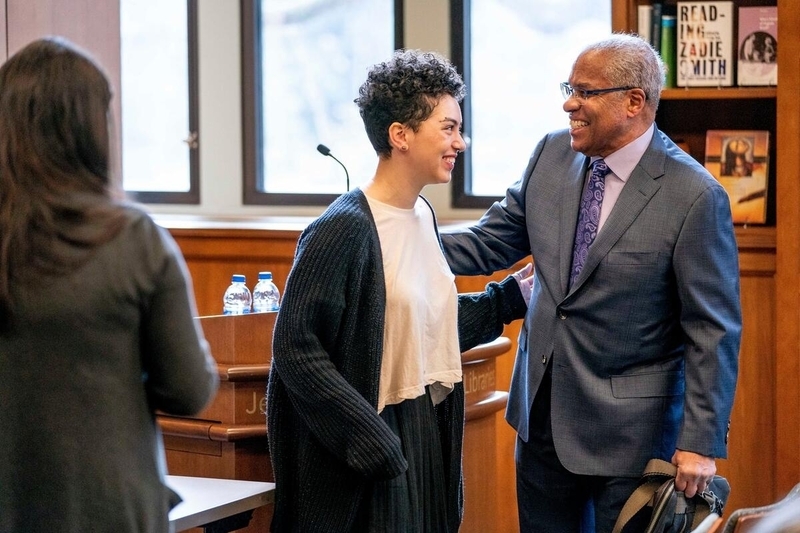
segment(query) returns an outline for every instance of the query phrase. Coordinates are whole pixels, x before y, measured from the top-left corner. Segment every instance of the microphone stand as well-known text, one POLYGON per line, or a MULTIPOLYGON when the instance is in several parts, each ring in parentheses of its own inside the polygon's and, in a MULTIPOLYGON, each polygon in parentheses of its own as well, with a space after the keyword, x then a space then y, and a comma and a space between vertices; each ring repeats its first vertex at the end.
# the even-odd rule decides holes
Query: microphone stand
POLYGON ((350 185, 349 174, 344 164, 334 156, 331 153, 329 148, 326 145, 318 144, 317 149, 322 155, 330 157, 336 161, 344 170, 346 175, 346 179, 347 191, 350 189, 350 185))

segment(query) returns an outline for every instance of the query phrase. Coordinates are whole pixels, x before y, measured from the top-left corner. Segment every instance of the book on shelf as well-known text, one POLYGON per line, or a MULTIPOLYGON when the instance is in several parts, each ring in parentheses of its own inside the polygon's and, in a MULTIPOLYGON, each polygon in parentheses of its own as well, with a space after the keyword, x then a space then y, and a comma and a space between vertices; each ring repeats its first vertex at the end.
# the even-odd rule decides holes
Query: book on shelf
POLYGON ((637 6, 637 34, 654 48, 661 56, 667 68, 666 87, 676 87, 676 20, 674 6, 667 6, 660 2, 649 4, 641 4, 637 6))
POLYGON ((671 88, 676 87, 676 82, 677 78, 676 73, 677 66, 676 55, 676 17, 673 15, 662 15, 662 21, 660 54, 667 70, 666 74, 665 87, 671 88))
POLYGON ((762 130, 707 130, 706 137, 705 167, 724 187, 730 198, 733 222, 741 224, 762 224, 766 222, 766 218, 769 160, 769 132, 762 130))
POLYGON ((665 7, 662 0, 649 3, 637 5, 637 29, 636 33, 644 40, 650 44, 656 51, 660 51, 662 39, 662 17, 665 12, 665 7))
POLYGON ((645 41, 652 44, 651 36, 652 10, 652 6, 649 4, 642 4, 637 6, 637 34, 645 41))
POLYGON ((737 66, 737 84, 741 86, 772 86, 777 85, 777 6, 766 6, 746 7, 739 7, 737 66))
POLYGON ((733 2, 729 0, 722 1, 677 1, 677 87, 724 87, 733 85, 734 60, 733 49, 733 2))
POLYGON ((661 44, 662 26, 663 4, 659 1, 652 3, 651 10, 650 43, 655 50, 660 52, 661 44))

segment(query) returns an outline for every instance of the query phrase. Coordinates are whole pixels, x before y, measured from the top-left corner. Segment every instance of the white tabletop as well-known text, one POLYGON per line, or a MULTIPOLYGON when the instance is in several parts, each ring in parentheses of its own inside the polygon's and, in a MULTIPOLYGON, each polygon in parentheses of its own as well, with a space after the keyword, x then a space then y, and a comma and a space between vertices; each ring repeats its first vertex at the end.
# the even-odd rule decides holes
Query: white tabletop
POLYGON ((223 479, 167 475, 167 484, 184 499, 169 514, 170 523, 174 525, 176 531, 182 531, 196 527, 274 502, 274 483, 223 479))

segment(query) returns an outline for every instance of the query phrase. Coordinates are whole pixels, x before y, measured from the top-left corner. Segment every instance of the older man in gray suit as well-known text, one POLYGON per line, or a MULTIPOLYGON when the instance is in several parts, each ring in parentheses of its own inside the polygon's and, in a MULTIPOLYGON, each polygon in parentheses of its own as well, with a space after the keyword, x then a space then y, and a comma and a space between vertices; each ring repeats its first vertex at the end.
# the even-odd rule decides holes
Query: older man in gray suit
POLYGON ((690 497, 703 490, 716 472, 715 458, 726 458, 727 431, 736 382, 741 330, 738 258, 728 195, 707 171, 654 126, 664 75, 663 62, 649 45, 634 35, 616 35, 586 48, 575 61, 568 83, 562 84, 570 130, 548 134, 538 144, 521 179, 472 227, 442 233, 446 255, 455 274, 487 274, 510 266, 532 253, 535 265, 535 280, 530 305, 520 337, 506 417, 517 432, 517 490, 522 532, 610 532, 623 503, 635 488, 649 458, 671 460, 678 468, 676 487, 690 497))

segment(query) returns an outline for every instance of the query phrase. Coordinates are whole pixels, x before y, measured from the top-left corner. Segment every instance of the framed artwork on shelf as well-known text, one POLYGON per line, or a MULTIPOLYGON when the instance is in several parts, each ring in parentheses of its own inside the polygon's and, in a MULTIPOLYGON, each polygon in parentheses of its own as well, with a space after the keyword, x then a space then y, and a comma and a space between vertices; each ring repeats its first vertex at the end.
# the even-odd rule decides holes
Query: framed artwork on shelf
POLYGON ((761 130, 708 130, 706 134, 706 146, 705 167, 723 186, 729 195, 734 224, 762 224, 766 222, 769 160, 769 131, 761 130))

